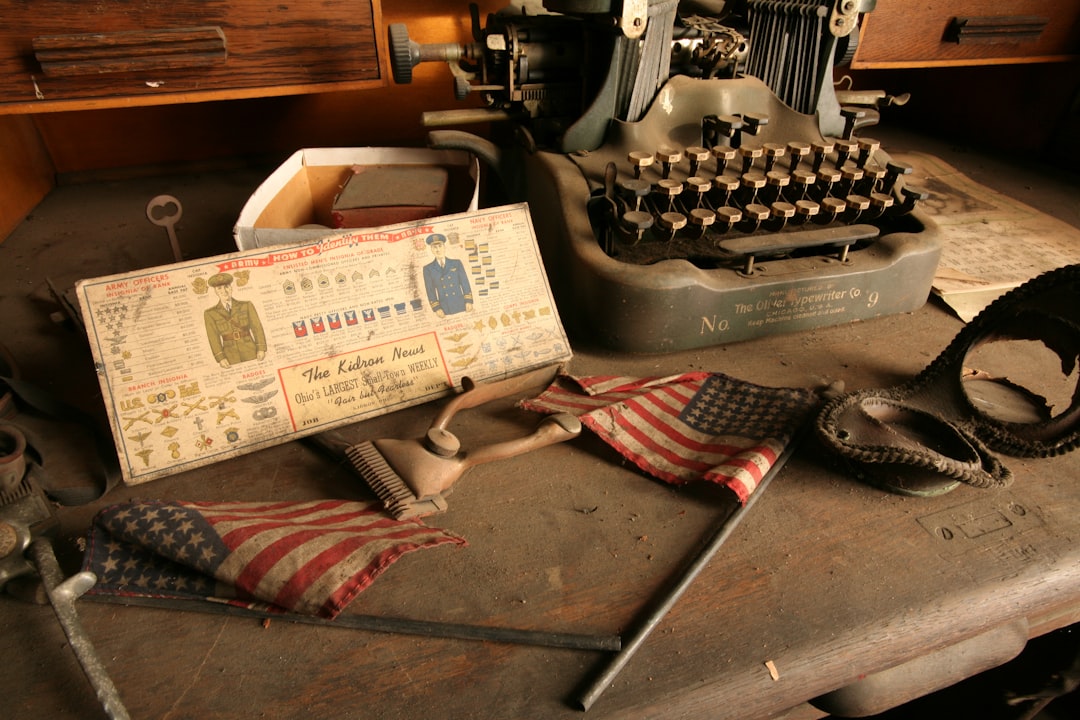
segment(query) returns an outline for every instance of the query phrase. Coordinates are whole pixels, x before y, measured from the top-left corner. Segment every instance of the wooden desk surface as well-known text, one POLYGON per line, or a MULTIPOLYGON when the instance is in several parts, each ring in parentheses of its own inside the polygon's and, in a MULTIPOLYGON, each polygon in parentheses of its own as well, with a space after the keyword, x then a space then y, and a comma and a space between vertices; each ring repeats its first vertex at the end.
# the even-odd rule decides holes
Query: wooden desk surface
MULTIPOLYGON (((1019 620, 1033 636, 1080 620, 1080 454, 1038 461, 1003 458, 1017 478, 1008 490, 986 491, 963 487, 934 499, 904 498, 859 484, 808 443, 788 463, 724 547, 587 714, 590 718, 767 718, 796 707, 814 716, 803 702, 867 676, 1019 620)), ((713 487, 673 489, 640 474, 591 436, 530 455, 476 468, 457 484, 447 512, 428 521, 466 537, 467 548, 444 547, 406 555, 353 602, 348 613, 603 635, 627 630, 694 551, 714 520, 731 506, 713 487)), ((581 718, 569 700, 604 662, 605 653, 392 634, 78 602, 79 615, 134 718, 581 718)), ((895 385, 925 367, 960 329, 961 322, 933 302, 913 314, 673 355, 627 357, 576 346, 571 372, 662 375, 689 370, 714 370, 760 384, 808 386, 843 378, 849 389, 895 385)), ((79 218, 91 231, 58 236, 43 248, 19 231, 3 246, 18 261, 3 264, 3 288, 26 288, 0 297, 27 379, 51 378, 49 388, 92 397, 94 381, 80 337, 46 322, 39 280, 48 274, 61 284, 116 258, 116 246, 94 242, 95 234, 117 233, 115 221, 79 218), (80 260, 63 246, 106 259, 80 260)), ((90 506, 63 509, 58 552, 66 571, 77 568, 79 539, 99 507, 131 498, 245 500, 369 497, 351 473, 301 443, 291 443, 201 470, 115 491, 90 506)), ((102 713, 50 609, 0 597, 0 628, 8 657, 0 682, 6 715, 19 718, 96 718, 102 713)), ((503 402, 466 412, 454 423, 465 446, 520 433, 538 419, 503 402)), ((357 439, 417 435, 430 419, 433 407, 424 405, 352 427, 357 439)), ((165 239, 156 237, 128 251, 168 253, 165 239)), ((1029 362, 1021 347, 1009 362, 1029 362)))

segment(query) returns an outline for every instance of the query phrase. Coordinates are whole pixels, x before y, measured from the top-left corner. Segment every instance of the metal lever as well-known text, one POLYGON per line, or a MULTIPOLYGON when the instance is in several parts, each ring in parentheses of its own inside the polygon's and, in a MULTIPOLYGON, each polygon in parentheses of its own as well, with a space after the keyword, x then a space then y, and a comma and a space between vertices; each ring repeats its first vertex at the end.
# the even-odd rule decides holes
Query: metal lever
POLYGON ((96 577, 90 572, 81 572, 65 580, 58 564, 51 544, 47 538, 39 538, 32 542, 29 551, 43 583, 50 603, 81 666, 107 715, 115 720, 126 720, 130 717, 120 697, 117 689, 109 677, 96 651, 78 617, 75 607, 75 601, 89 590, 96 583, 96 577))

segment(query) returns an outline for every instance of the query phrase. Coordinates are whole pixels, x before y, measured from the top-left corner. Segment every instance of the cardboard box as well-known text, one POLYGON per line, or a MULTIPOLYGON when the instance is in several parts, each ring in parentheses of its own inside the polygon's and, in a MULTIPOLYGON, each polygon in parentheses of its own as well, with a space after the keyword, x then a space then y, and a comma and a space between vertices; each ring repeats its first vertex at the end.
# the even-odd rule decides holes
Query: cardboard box
POLYGON ((431 166, 445 168, 448 176, 447 194, 443 208, 445 215, 477 210, 479 202, 479 163, 475 157, 463 151, 404 148, 367 147, 363 148, 320 148, 299 150, 274 171, 255 191, 243 208, 234 227, 234 238, 239 251, 297 242, 312 242, 335 233, 332 210, 335 199, 355 172, 355 166, 431 166))

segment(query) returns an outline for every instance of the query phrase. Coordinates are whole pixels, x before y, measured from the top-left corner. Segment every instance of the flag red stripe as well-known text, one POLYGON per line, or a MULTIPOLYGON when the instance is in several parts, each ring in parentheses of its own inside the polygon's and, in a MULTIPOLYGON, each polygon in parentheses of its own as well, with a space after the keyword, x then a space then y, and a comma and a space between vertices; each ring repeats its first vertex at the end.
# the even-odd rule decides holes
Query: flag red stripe
MULTIPOLYGON (((755 451, 751 449, 719 443, 706 444, 696 441, 683 435, 636 403, 627 403, 628 408, 633 404, 634 415, 644 420, 652 427, 674 442, 674 446, 665 445, 633 423, 630 419, 619 413, 614 414, 615 423, 638 447, 631 447, 620 439, 608 437, 632 456, 638 466, 671 482, 686 482, 699 472, 705 472, 706 476, 715 481, 724 478, 739 480, 716 469, 725 465, 741 467, 759 482, 762 475, 760 467, 751 458, 738 457, 755 451), (648 452, 661 457, 675 467, 684 468, 687 472, 682 475, 659 467, 648 459, 648 452), (705 454, 715 455, 707 460, 693 459, 677 452, 679 447, 705 454)), ((584 422, 600 435, 607 435, 600 426, 594 426, 587 417, 584 422)))
POLYGON ((276 517, 266 519, 230 516, 210 518, 206 518, 214 527, 229 522, 241 523, 238 527, 220 533, 221 540, 230 548, 236 548, 249 539, 260 533, 274 530, 284 527, 312 527, 324 532, 330 530, 326 527, 347 524, 338 529, 348 529, 354 532, 369 531, 398 526, 399 522, 381 513, 365 513, 359 516, 353 511, 346 510, 337 514, 300 521, 296 519, 281 520, 276 517))
POLYGON ((187 507, 195 508, 202 512, 226 513, 231 512, 241 515, 259 514, 273 512, 277 510, 286 510, 296 514, 302 514, 326 508, 334 508, 347 504, 362 505, 353 501, 339 500, 321 500, 300 503, 285 501, 280 501, 268 503, 235 502, 231 503, 207 501, 185 501, 177 504, 187 507))
MULTIPOLYGON (((298 528, 295 532, 270 543, 256 554, 236 576, 235 585, 251 592, 255 590, 266 574, 270 572, 288 553, 310 541, 325 538, 329 532, 322 529, 308 529, 298 528)), ((394 533, 389 533, 375 537, 367 536, 359 536, 361 544, 405 538, 414 535, 415 529, 410 527, 394 533)), ((283 582, 292 582, 291 578, 283 582)))
POLYGON ((232 508, 199 508, 202 515, 212 524, 223 522, 262 518, 285 521, 306 517, 317 516, 322 513, 340 510, 343 514, 356 516, 365 515, 378 516, 377 506, 357 510, 360 505, 346 501, 330 501, 304 505, 288 510, 282 506, 282 512, 274 512, 274 507, 264 506, 243 510, 232 508))

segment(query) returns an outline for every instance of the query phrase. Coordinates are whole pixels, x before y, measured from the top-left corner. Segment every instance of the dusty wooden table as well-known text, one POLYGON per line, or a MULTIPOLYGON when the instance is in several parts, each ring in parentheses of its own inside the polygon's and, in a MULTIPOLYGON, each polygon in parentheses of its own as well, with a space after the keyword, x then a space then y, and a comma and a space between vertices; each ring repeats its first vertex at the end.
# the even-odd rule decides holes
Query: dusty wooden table
MULTIPOLYGON (((901 668, 910 682, 884 682, 879 700, 897 703, 979 669, 972 658, 1080 620, 1080 454, 1044 460, 1003 459, 1016 475, 1011 488, 988 492, 964 487, 937 498, 900 498, 858 483, 809 443, 786 465, 723 548, 585 716, 691 718, 819 717, 825 713, 806 702, 917 658, 925 662, 901 668)), ((717 517, 730 510, 730 501, 711 487, 676 489, 644 476, 591 436, 520 458, 477 468, 457 484, 447 512, 428 521, 466 537, 467 548, 442 547, 405 556, 353 602, 347 613, 607 636, 630 628, 694 552, 717 517)), ((129 711, 136 718, 575 718, 584 715, 571 701, 608 658, 608 653, 435 638, 79 602, 78 611, 129 711)), ((46 201, 53 222, 4 242, 0 302, 12 347, 29 378, 91 409, 97 392, 83 338, 49 322, 45 276, 63 286, 83 277, 168 261, 168 246, 159 229, 139 222, 146 197, 165 191, 184 198, 187 242, 202 242, 194 194, 212 195, 227 223, 260 174, 244 179, 203 178, 141 189, 134 200, 111 188, 67 189, 46 201)), ((576 344, 571 372, 660 376, 690 370, 714 370, 758 384, 806 387, 843 378, 849 389, 892 386, 924 368, 961 328, 961 322, 933 302, 913 314, 665 356, 617 356, 576 344)), ((58 551, 65 571, 77 569, 80 540, 99 507, 128 499, 249 500, 371 497, 350 472, 301 443, 290 443, 201 470, 115 491, 89 506, 63 509, 58 551)), ((5 716, 20 718, 95 718, 103 715, 50 609, 0 597, 0 627, 7 659, 0 681, 5 716)), ((468 444, 519 434, 538 419, 505 402, 470 411, 455 419, 455 432, 468 444)), ((352 427, 356 438, 410 436, 425 428, 434 409, 424 405, 352 427)), ((1010 361, 1021 367, 1030 361, 1019 348, 1010 361)))
MULTIPOLYGON (((1006 461, 1017 476, 1012 488, 991 492, 964 487, 935 499, 904 498, 858 484, 809 443, 787 464, 718 555, 590 710, 590 717, 766 718, 877 672, 1000 628, 1032 636, 1080 620, 1080 488, 1076 482, 1080 457, 1006 461)), ((597 635, 620 634, 635 622, 693 552, 729 501, 710 487, 674 490, 641 474, 592 437, 476 469, 458 483, 447 512, 428 521, 463 535, 470 545, 411 554, 402 559, 350 606, 349 613, 597 635)), ((605 661, 605 653, 380 633, 170 611, 79 602, 78 611, 133 717, 436 717, 543 718, 580 716, 571 699, 605 661)), ((671 356, 626 358, 582 350, 570 365, 574 372, 652 375, 708 368, 763 384, 807 385, 843 377, 850 387, 891 384, 929 362, 960 324, 931 304, 913 315, 671 356)), ((134 497, 245 501, 368 496, 348 471, 300 443, 292 443, 197 471, 114 492, 91 506, 64 509, 59 553, 69 571, 78 558, 76 544, 98 506, 134 497)), ((0 624, 10 661, 1 683, 13 718, 96 717, 101 713, 49 609, 6 599, 0 606, 0 624)), ((461 415, 454 426, 465 442, 482 442, 521 432, 537 418, 502 402, 461 415)), ((413 434, 427 425, 430 405, 351 427, 357 438, 413 434)))

